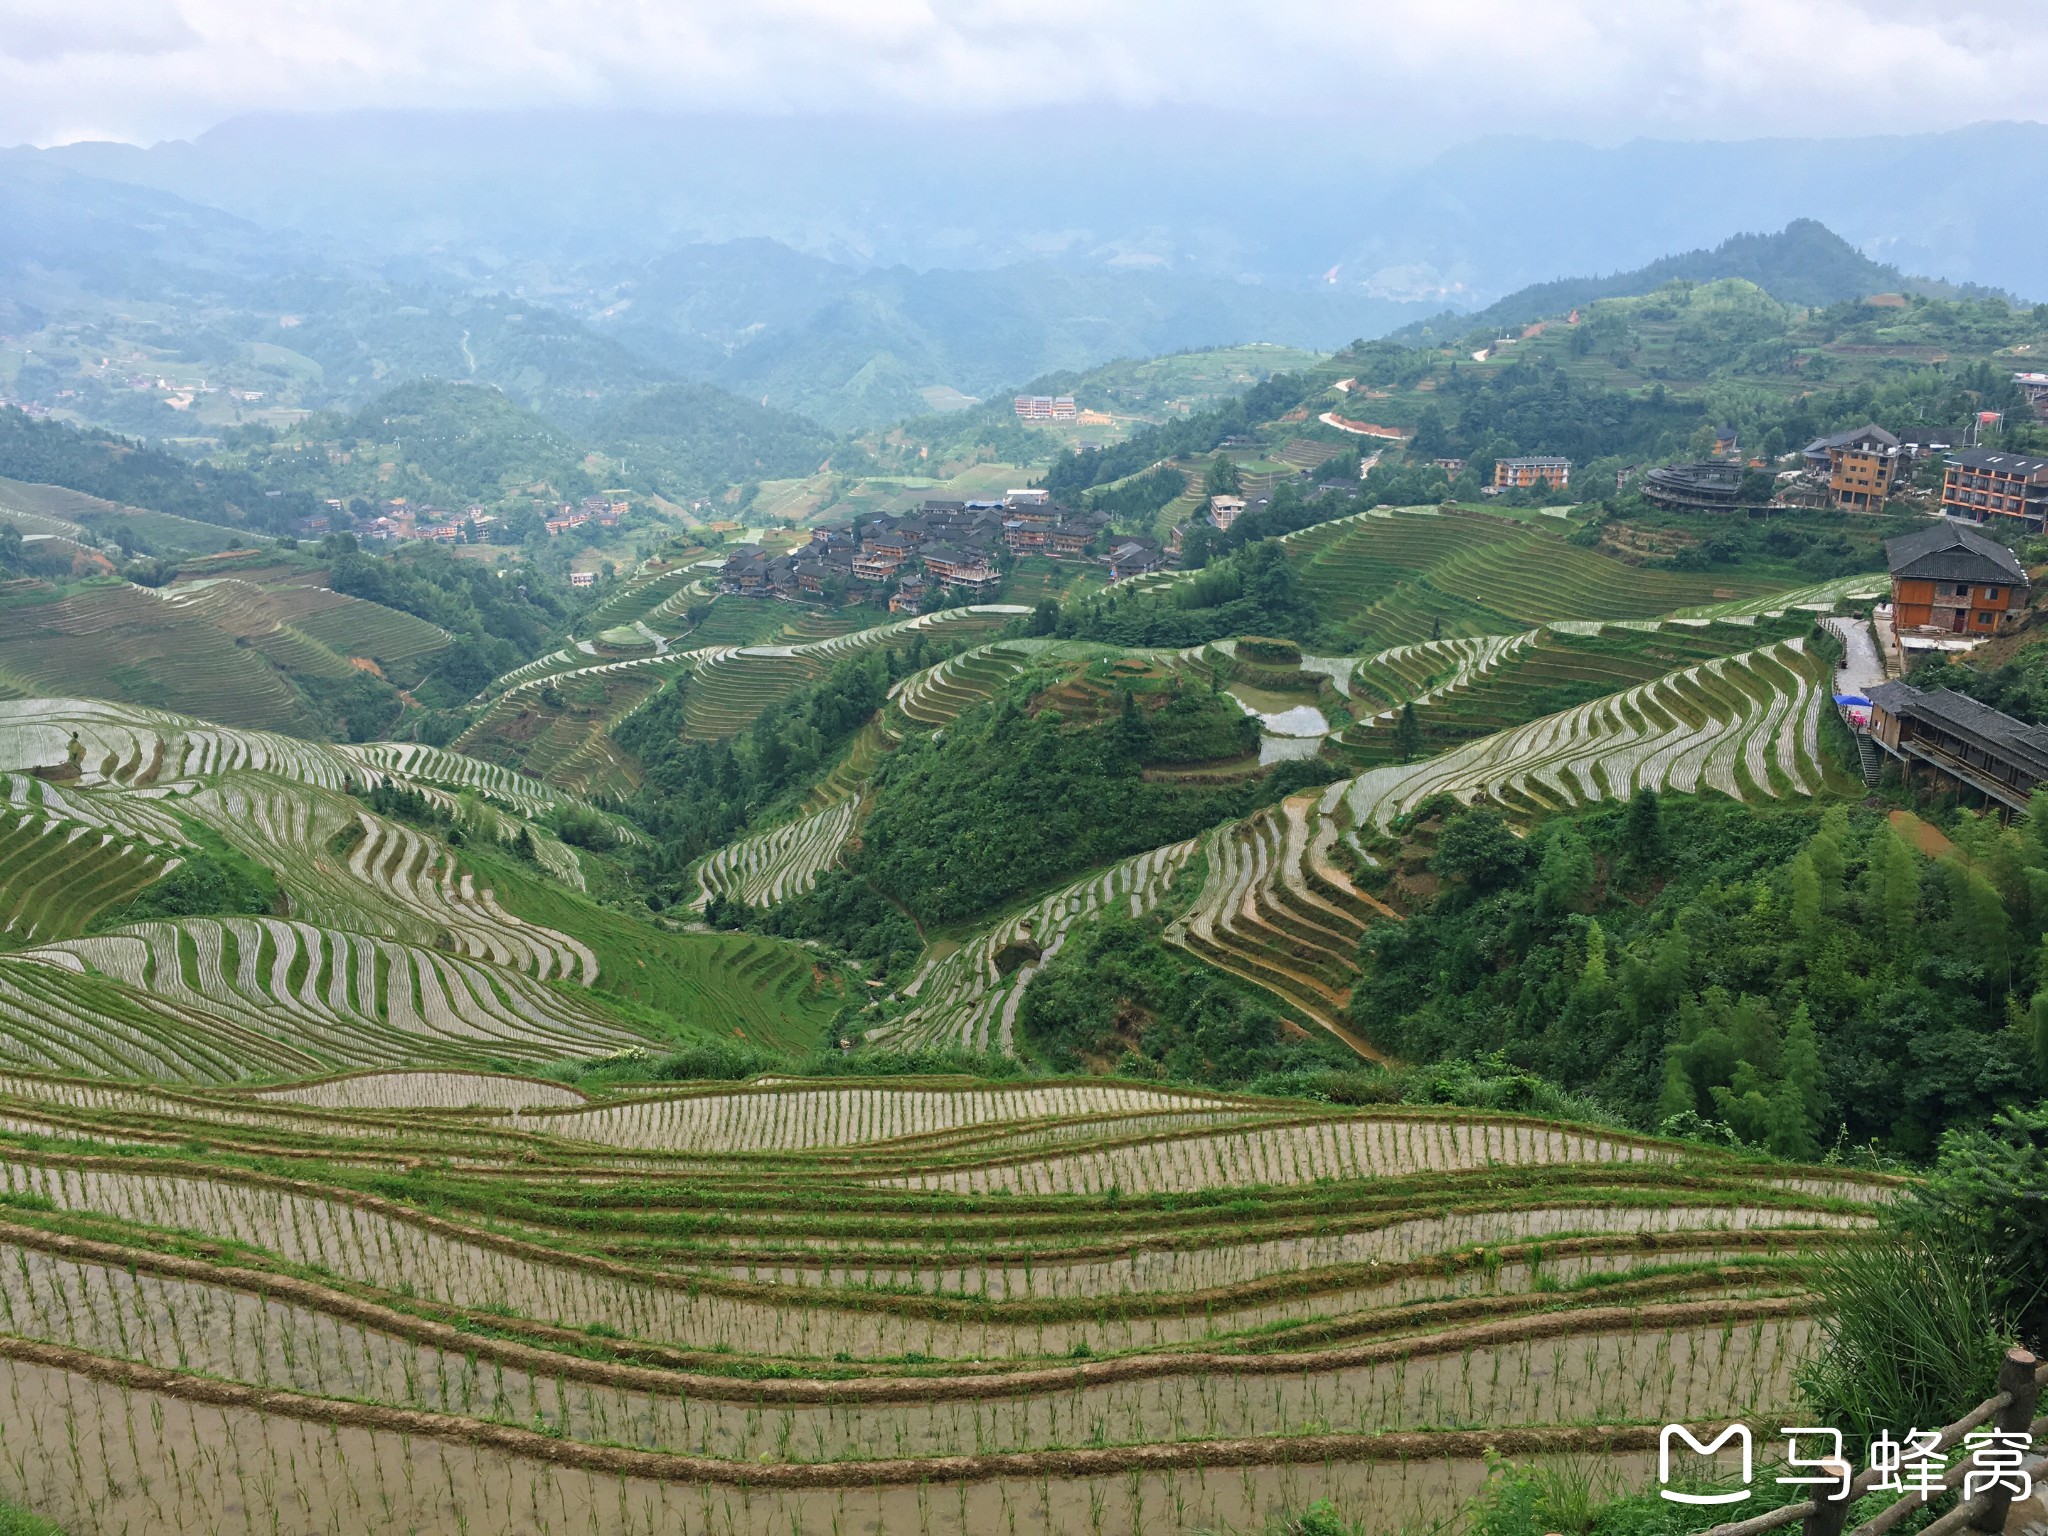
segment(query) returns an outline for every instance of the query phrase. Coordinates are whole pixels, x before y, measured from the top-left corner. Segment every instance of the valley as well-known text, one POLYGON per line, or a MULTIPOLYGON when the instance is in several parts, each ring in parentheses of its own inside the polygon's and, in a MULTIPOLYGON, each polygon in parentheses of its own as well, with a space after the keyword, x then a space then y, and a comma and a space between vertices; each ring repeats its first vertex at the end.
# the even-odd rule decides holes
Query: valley
POLYGON ((966 372, 923 310, 953 279, 754 255, 817 286, 751 341, 712 303, 714 252, 652 260, 592 310, 357 273, 276 317, 219 273, 210 338, 76 314, 16 336, 0 435, 0 1383, 0 1490, 71 1531, 1148 1531, 1626 1536, 1667 1422, 1830 1422, 1891 1367, 1848 1333, 1889 1315, 1859 1282, 1954 1304, 1958 1366, 1911 1405, 1941 1423, 1983 1400, 2003 1342, 2038 1326, 2006 1190, 2032 1187, 2048 1071, 2048 803, 1939 732, 1975 728, 2023 769, 2043 720, 2043 531, 2022 516, 2047 435, 2020 366, 2048 340, 2048 310, 1902 274, 1801 225, 1603 279, 1563 280, 1378 339, 1100 358, 1048 321, 1036 376, 966 372), (1957 515, 1994 469, 2014 517, 1957 515), (915 363, 854 355, 916 332, 915 363), (833 303, 901 302, 855 326, 833 303), (653 361, 664 348, 745 393, 653 361))

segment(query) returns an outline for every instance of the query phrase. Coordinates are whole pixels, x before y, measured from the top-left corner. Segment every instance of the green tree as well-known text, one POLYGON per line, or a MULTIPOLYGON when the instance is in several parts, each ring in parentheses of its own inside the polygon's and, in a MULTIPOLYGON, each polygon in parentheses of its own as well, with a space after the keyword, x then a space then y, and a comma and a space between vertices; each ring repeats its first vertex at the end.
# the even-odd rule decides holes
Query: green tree
POLYGON ((1421 729, 1415 713, 1412 700, 1403 704, 1398 720, 1394 736, 1394 749, 1398 760, 1405 763, 1420 755, 1424 746, 1421 729))
POLYGON ((1645 784, 1636 790, 1630 801, 1621 836, 1622 861, 1632 880, 1641 881, 1648 878, 1657 870, 1665 851, 1660 804, 1655 790, 1645 784))
MULTIPOLYGON (((1536 908, 1539 917, 1553 920, 1567 913, 1586 912, 1590 906, 1596 878, 1596 867, 1591 847, 1577 829, 1563 824, 1546 843, 1540 860, 1536 892, 1536 908)), ((1604 938, 1602 942, 1604 970, 1604 938)))
POLYGON ((1804 1003, 1799 1003, 1788 1021, 1780 1054, 1778 1086, 1772 1096, 1767 1146, 1776 1155, 1811 1160, 1820 1154, 1818 1134, 1827 1108, 1821 1086, 1822 1067, 1814 1024, 1804 1003))
POLYGON ((1224 454, 1218 453, 1211 461, 1207 469, 1204 480, 1205 492, 1210 495, 1235 495, 1241 493, 1242 481, 1237 465, 1224 454))
POLYGON ((1919 872, 1914 855, 1888 824, 1881 824, 1871 840, 1869 861, 1871 879, 1875 887, 1882 939, 1892 956, 1904 956, 1914 951, 1919 902, 1919 872))
POLYGON ((1792 898, 1792 922, 1796 931, 1809 942, 1817 939, 1823 928, 1824 916, 1820 877, 1814 860, 1809 853, 1803 852, 1792 861, 1789 872, 1792 898))
POLYGON ((1429 866, 1432 872, 1481 892, 1499 887, 1516 877, 1527 864, 1528 849, 1497 811, 1480 807, 1455 815, 1445 823, 1429 866))

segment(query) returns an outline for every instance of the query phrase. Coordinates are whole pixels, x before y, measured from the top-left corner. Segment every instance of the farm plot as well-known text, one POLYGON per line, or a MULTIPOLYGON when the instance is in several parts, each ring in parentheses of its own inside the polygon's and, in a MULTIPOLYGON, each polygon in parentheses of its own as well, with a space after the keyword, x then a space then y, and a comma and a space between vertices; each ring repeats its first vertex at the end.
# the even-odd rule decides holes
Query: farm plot
POLYGON ((1716 660, 1481 740, 1418 764, 1379 767, 1323 791, 1319 807, 1326 815, 1342 807, 1356 826, 1384 826, 1434 793, 1450 793, 1467 802, 1482 794, 1515 810, 1534 810, 1627 796, 1640 786, 1683 791, 1710 789, 1741 799, 1814 792, 1824 782, 1818 722, 1827 697, 1825 672, 1794 638, 1775 646, 1716 660))
POLYGON ((863 1087, 798 1087, 643 1098, 628 1104, 514 1118, 520 1128, 613 1147, 708 1152, 755 1152, 871 1142, 999 1121, 1136 1109, 1181 1108, 1229 1102, 1198 1093, 1105 1083, 1005 1088, 880 1090, 863 1087))
POLYGON ((543 1376, 456 1350, 424 1347, 230 1288, 139 1275, 0 1244, 0 1314, 20 1337, 267 1388, 461 1414, 526 1427, 538 1421, 566 1438, 756 1464, 764 1456, 787 1464, 1035 1452, 1083 1444, 1126 1445, 1289 1437, 1305 1422, 1358 1435, 1420 1427, 1481 1428, 1515 1419, 1526 1425, 1626 1421, 1654 1381, 1678 1418, 1785 1406, 1813 1324, 1804 1317, 1761 1316, 1744 1325, 1588 1330, 1572 1336, 1492 1339, 1482 1333, 1353 1352, 1351 1361, 1245 1360, 1234 1373, 1153 1375, 968 1401, 785 1405, 764 1413, 759 1403, 543 1376))
POLYGON ((123 903, 178 866, 179 858, 158 856, 93 825, 67 822, 30 812, 10 817, 0 812, 0 932, 15 943, 48 940, 83 932, 97 914, 123 903))
POLYGON ((190 813, 273 868, 300 913, 329 926, 448 950, 543 977, 556 975, 590 984, 597 976, 596 958, 579 939, 523 920, 502 908, 490 886, 481 886, 442 842, 408 826, 361 811, 357 801, 267 779, 232 775, 182 802, 190 813))
POLYGON ((348 873, 386 898, 389 905, 408 912, 463 954, 546 978, 554 974, 590 986, 597 978, 598 960, 585 943, 567 934, 523 921, 500 906, 492 889, 480 886, 440 844, 406 826, 359 812, 356 819, 362 834, 348 857, 348 873))
POLYGON ((315 607, 313 597, 301 599, 310 606, 291 621, 293 628, 339 655, 371 659, 397 679, 415 681, 425 672, 424 664, 451 642, 448 633, 432 623, 382 605, 338 593, 322 592, 315 607))
POLYGON ((537 1062, 600 1053, 643 1043, 592 1008, 521 975, 420 947, 276 917, 159 921, 21 952, 20 958, 61 970, 94 972, 175 1015, 209 1014, 251 1039, 275 1039, 308 1058, 345 1066, 421 1061, 474 1061, 495 1057, 537 1062))
POLYGON ((1775 584, 1644 570, 1578 548, 1541 529, 1485 514, 1424 509, 1374 509, 1302 532, 1286 540, 1289 557, 1324 616, 1361 638, 1386 646, 1427 642, 1435 629, 1447 637, 1509 633, 1557 620, 1639 620, 1720 601, 1762 598, 1775 584))
MULTIPOLYGON (((1498 648, 1488 664, 1415 696, 1416 715, 1427 747, 1434 750, 1496 732, 1647 681, 1695 662, 1710 661, 1754 648, 1775 635, 1803 628, 1805 620, 1760 630, 1756 617, 1727 622, 1646 620, 1613 625, 1564 623, 1506 641, 1462 642, 1498 648)), ((1397 759, 1397 716, 1391 708, 1346 730, 1341 740, 1346 759, 1363 766, 1397 759)))
MULTIPOLYGON (((9 774, 8 798, 16 807, 33 808, 151 845, 180 844, 186 839, 179 821, 156 802, 174 793, 188 794, 206 780, 249 770, 322 790, 388 782, 417 789, 448 806, 465 790, 528 819, 541 817, 559 806, 583 804, 576 797, 463 755, 414 743, 328 746, 270 732, 231 729, 144 707, 93 700, 52 698, 0 701, 0 773, 9 774)), ((573 855, 554 838, 535 832, 536 856, 567 882, 580 888, 581 876, 573 855)), ((610 824, 623 841, 634 835, 614 818, 610 824)), ((499 835, 509 839, 517 828, 503 826, 499 835)))
POLYGON ((828 671, 835 662, 877 645, 892 646, 906 643, 914 632, 921 631, 950 639, 963 639, 999 626, 1029 611, 1016 605, 987 604, 947 610, 803 643, 749 645, 701 656, 693 671, 685 701, 686 740, 716 740, 739 733, 765 708, 828 671))
POLYGON ((629 793, 639 782, 632 764, 614 745, 610 733, 690 665, 688 657, 661 653, 619 661, 562 669, 530 677, 507 688, 454 743, 455 750, 580 794, 629 793))
POLYGON ((912 725, 929 727, 944 724, 969 707, 992 696, 1010 677, 1017 676, 1057 642, 1028 638, 976 647, 898 682, 890 691, 897 708, 912 725))
POLYGON ((1204 841, 1205 879, 1196 900, 1167 926, 1165 937, 1215 966, 1268 991, 1367 1056, 1377 1054, 1344 1026, 1359 939, 1370 923, 1393 915, 1379 900, 1358 889, 1331 859, 1340 830, 1333 818, 1313 815, 1314 795, 1302 795, 1210 834, 1204 841))
MULTIPOLYGON (((1114 1498, 1134 1530, 1206 1517, 1262 1519, 1263 1500, 1337 1493, 1359 1511, 1424 1512, 1414 1469, 1443 1469, 1487 1446, 1597 1450, 1653 1444, 1658 1423, 1779 1413, 1814 1337, 1804 1256, 1855 1237, 1889 1183, 1840 1171, 1762 1164, 1607 1130, 1457 1111, 1351 1111, 1112 1080, 813 1080, 592 1094, 450 1063, 447 1071, 410 1069, 185 1093, 0 1073, 0 1361, 0 1449, 16 1488, 57 1514, 194 1522, 213 1530, 242 1501, 308 1529, 378 1529, 400 1510, 420 1529, 692 1529, 829 1531, 834 1520, 969 1533, 1027 1515, 1038 1529, 1095 1533, 1114 1498)), ((178 923, 146 963, 228 987, 283 965, 289 990, 321 967, 283 961, 282 919, 248 919, 216 949, 178 923)), ((115 982, 15 959, 0 963, 106 989, 115 982)))
POLYGON ((188 612, 140 587, 122 583, 92 587, 55 603, 0 604, 0 668, 49 695, 84 695, 156 705, 233 726, 311 733, 316 725, 287 679, 256 650, 245 646, 198 614, 188 612))
POLYGON ((1265 1127, 1197 1133, 1111 1149, 1010 1161, 919 1176, 913 1187, 977 1193, 1006 1189, 1029 1194, 1178 1192, 1232 1185, 1285 1186, 1327 1179, 1361 1179, 1419 1172, 1453 1172, 1482 1167, 1643 1161, 1669 1155, 1635 1140, 1503 1123, 1468 1123, 1363 1117, 1291 1127, 1265 1127))
POLYGON ((1431 641, 1389 648, 1355 664, 1349 674, 1347 692, 1367 707, 1387 713, 1405 702, 1425 703, 1467 686, 1534 641, 1534 631, 1518 634, 1431 641))
MULTIPOLYGON (((1164 1517, 1180 1528, 1253 1528, 1273 1507, 1302 1507, 1321 1498, 1377 1528, 1407 1528, 1476 1494, 1488 1471, 1476 1448, 1455 1436, 1413 1459, 1388 1459, 1362 1447, 1347 1447, 1353 1459, 1287 1460, 1225 1470, 1190 1454, 1184 1468, 1128 1470, 1111 1454, 1104 1472, 1022 1465, 958 1484, 896 1483, 855 1462, 823 1488, 764 1478, 713 1482, 694 1464, 545 1451, 538 1434, 521 1449, 494 1443, 455 1419, 438 1435, 413 1422, 336 1411, 316 1417, 222 1405, 176 1383, 139 1383, 83 1358, 65 1366, 0 1360, 0 1389, 12 1409, 0 1452, 18 1472, 13 1487, 38 1509, 78 1530, 207 1530, 223 1536, 259 1536, 287 1517, 295 1530, 342 1536, 381 1526, 432 1536, 463 1536, 472 1531, 591 1530, 605 1535, 693 1530, 823 1533, 841 1530, 974 1532, 1004 1530, 1023 1517, 1050 1536, 1094 1536, 1106 1528, 1144 1531, 1164 1517), (72 1454, 80 1443, 108 1447, 103 1457, 72 1454)), ((1635 1452, 1627 1462, 1637 1480, 1647 1477, 1650 1457, 1635 1452)))
POLYGON ((778 828, 745 837, 714 852, 702 862, 697 873, 699 894, 692 907, 700 912, 715 895, 751 906, 770 906, 810 890, 822 872, 836 863, 853 830, 858 801, 851 798, 778 828))
POLYGON ((347 658, 286 622, 286 608, 271 592, 254 582, 232 577, 203 579, 160 590, 157 594, 168 603, 199 616, 231 636, 253 645, 283 670, 335 681, 346 681, 355 669, 347 658))
MULTIPOLYGON (((821 1283, 785 1269, 727 1279, 702 1269, 683 1276, 590 1262, 439 1221, 407 1218, 320 1195, 304 1183, 280 1187, 152 1173, 0 1162, 0 1183, 74 1211, 231 1239, 322 1275, 409 1297, 430 1277, 433 1298, 462 1311, 578 1328, 593 1325, 670 1346, 785 1360, 847 1356, 876 1361, 911 1353, 955 1361, 1074 1359, 1076 1342, 1100 1351, 1212 1346, 1257 1328, 1252 1308, 1238 1321, 1227 1293, 1174 1290, 1171 1270, 1139 1268, 1136 1288, 1001 1302, 947 1302, 942 1294, 904 1292, 889 1285, 886 1266, 821 1283)), ((1407 1278, 1363 1265, 1289 1285, 1283 1275, 1252 1289, 1253 1300, 1316 1299, 1329 1309, 1302 1314, 1358 1331, 1408 1334, 1385 1355, 1417 1351, 1416 1324, 1397 1315, 1420 1301, 1491 1295, 1501 1304, 1449 1308, 1437 1324, 1522 1310, 1476 1265, 1438 1254, 1407 1265, 1407 1278), (1438 1282, 1471 1275, 1445 1292, 1417 1288, 1433 1269, 1438 1282)), ((1090 1378, 1163 1380, 1221 1367, 1279 1376, 1348 1363, 1300 1354, 1256 1363, 1245 1352, 1183 1361, 1169 1355, 1140 1369, 1059 1367, 1035 1379, 1001 1378, 991 1384, 999 1395, 1061 1393, 1090 1378)), ((1712 1247, 1686 1242, 1671 1252, 1680 1267, 1642 1274, 1651 1295, 1797 1289, 1781 1264, 1702 1264, 1712 1247)), ((1618 1236, 1562 1247, 1609 1260, 1584 1272, 1627 1275, 1628 1242, 1618 1236)), ((755 1396, 742 1382, 697 1379, 679 1383, 692 1397, 755 1396)), ((869 1399, 923 1397, 928 1389, 876 1386, 869 1399)), ((1786 1225, 1772 1230, 1794 1240, 1808 1235, 1786 1225)), ((791 1401, 818 1400, 798 1389, 791 1401)))
POLYGON ((1044 962, 1057 954, 1074 925, 1101 910, 1117 906, 1136 918, 1156 907, 1196 848, 1193 840, 1150 850, 1062 888, 1020 912, 999 920, 951 953, 926 960, 903 992, 913 1005, 897 1017, 866 1032, 870 1043, 957 1045, 972 1049, 1014 1051, 1015 1023, 1025 989, 1044 962))

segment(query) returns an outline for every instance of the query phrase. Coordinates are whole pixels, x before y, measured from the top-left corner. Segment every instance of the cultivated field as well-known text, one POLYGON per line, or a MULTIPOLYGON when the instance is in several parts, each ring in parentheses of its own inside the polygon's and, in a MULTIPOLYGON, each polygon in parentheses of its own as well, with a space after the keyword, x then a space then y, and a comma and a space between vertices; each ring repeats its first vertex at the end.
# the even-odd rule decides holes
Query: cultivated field
POLYGON ((530 1079, 416 1070, 173 1094, 16 1074, 0 1083, 0 1351, 0 1455, 8 1490, 81 1531, 266 1528, 283 1511, 297 1530, 515 1530, 817 1532, 1007 1529, 1009 1516, 1074 1536, 1254 1520, 1277 1502, 1330 1496, 1352 1517, 1434 1519, 1477 1485, 1483 1447, 1606 1454, 1631 1470, 1660 1423, 1785 1409, 1814 1330, 1799 1259, 1865 1227, 1886 1184, 1834 1174, 1804 1190, 1778 1170, 1642 1138, 1506 1117, 1317 1107, 1104 1081, 976 1084, 955 1079, 761 1083, 605 1098, 530 1079), (259 1149, 288 1173, 256 1172, 234 1155, 259 1149))

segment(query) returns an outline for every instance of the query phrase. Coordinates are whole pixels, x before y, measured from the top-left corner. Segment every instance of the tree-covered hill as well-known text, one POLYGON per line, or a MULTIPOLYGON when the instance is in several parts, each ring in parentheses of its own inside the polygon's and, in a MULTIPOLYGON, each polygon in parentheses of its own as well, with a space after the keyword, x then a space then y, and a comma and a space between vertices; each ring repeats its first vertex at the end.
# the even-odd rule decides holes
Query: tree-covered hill
POLYGON ((1527 286, 1476 312, 1448 313, 1398 329, 1388 339, 1409 344, 1477 329, 1517 327, 1603 299, 1647 294, 1675 280, 1699 283, 1741 277, 1787 305, 1823 307, 1886 292, 1954 296, 1961 291, 1984 297, 1984 291, 1910 277, 1895 266, 1870 259, 1815 219, 1796 219, 1776 233, 1738 233, 1711 249, 1700 249, 1665 257, 1633 270, 1600 277, 1570 277, 1527 286))
POLYGON ((606 453, 624 462, 630 471, 672 487, 696 487, 809 474, 833 452, 834 438, 813 422, 791 412, 757 404, 710 385, 670 383, 611 406, 589 421, 588 434, 606 453))

